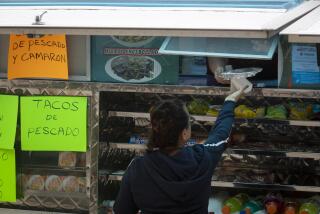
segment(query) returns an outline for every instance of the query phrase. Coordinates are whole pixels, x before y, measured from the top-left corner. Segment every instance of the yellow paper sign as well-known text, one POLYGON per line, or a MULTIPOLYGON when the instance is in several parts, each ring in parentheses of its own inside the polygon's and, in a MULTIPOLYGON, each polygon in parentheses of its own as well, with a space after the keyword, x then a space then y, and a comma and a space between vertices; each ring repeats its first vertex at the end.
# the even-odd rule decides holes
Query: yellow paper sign
POLYGON ((18 96, 10 95, 0 95, 0 149, 13 149, 14 147, 16 132, 18 109, 19 98, 18 96))
POLYGON ((45 78, 64 79, 68 79, 68 69, 67 52, 66 39, 65 35, 45 35, 39 38, 30 38, 26 35, 10 35, 10 41, 8 57, 8 79, 23 78, 45 78))
POLYGON ((15 154, 15 150, 4 150, 0 149, 0 198, 0 202, 15 202, 16 200, 16 181, 15 154))

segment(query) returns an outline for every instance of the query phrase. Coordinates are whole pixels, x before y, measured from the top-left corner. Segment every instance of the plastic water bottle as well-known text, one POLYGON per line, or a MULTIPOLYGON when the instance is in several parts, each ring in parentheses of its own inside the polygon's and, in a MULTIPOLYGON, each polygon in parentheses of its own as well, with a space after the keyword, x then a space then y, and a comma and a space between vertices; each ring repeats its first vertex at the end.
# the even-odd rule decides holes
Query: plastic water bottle
POLYGON ((233 197, 230 198, 224 202, 224 205, 221 210, 223 214, 229 214, 243 210, 242 209, 242 208, 244 205, 249 199, 248 195, 246 194, 241 194, 243 193, 239 194, 238 194, 233 197))

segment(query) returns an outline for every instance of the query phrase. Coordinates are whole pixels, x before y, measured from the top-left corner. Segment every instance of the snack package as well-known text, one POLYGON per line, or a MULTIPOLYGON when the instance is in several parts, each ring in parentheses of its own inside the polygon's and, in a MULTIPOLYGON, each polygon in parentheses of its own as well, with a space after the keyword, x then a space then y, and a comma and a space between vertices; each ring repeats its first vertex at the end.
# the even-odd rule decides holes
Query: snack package
POLYGON ((52 192, 57 192, 61 191, 62 187, 62 182, 60 177, 56 175, 51 175, 49 176, 48 176, 45 182, 45 190, 52 192))
POLYGON ((84 177, 80 177, 78 178, 79 186, 79 192, 81 193, 85 193, 86 191, 86 178, 84 177))
POLYGON ((209 116, 217 117, 221 108, 221 106, 209 106, 209 109, 206 114, 209 116))
POLYGON ((312 107, 312 115, 311 119, 314 120, 320 120, 320 104, 313 104, 312 107))
POLYGON ((62 184, 63 191, 68 193, 72 193, 79 192, 79 179, 77 177, 73 176, 68 176, 64 177, 62 184))
POLYGON ((45 177, 40 175, 31 175, 28 180, 27 182, 26 189, 33 190, 44 190, 45 182, 45 177))
POLYGON ((311 118, 312 110, 312 105, 310 104, 300 103, 296 103, 291 102, 289 105, 290 113, 289 118, 293 120, 309 120, 310 116, 311 118))
POLYGON ((252 118, 263 117, 264 115, 264 111, 265 111, 264 107, 259 108, 257 109, 251 108, 245 105, 240 105, 236 107, 234 113, 235 113, 235 117, 242 118, 252 118))
POLYGON ((76 153, 74 152, 60 152, 59 155, 59 167, 64 168, 74 168, 76 164, 77 156, 76 158, 76 153))
POLYGON ((277 119, 286 120, 287 118, 287 112, 286 108, 282 105, 276 105, 272 106, 269 106, 267 109, 267 113, 265 117, 271 119, 277 119))
POLYGON ((194 100, 187 105, 187 108, 190 114, 202 115, 206 115, 209 109, 209 104, 204 100, 200 99, 196 99, 194 100))
POLYGON ((16 181, 19 186, 21 186, 22 190, 25 190, 27 188, 27 184, 29 179, 29 176, 25 174, 21 173, 22 174, 17 174, 17 179, 16 181))

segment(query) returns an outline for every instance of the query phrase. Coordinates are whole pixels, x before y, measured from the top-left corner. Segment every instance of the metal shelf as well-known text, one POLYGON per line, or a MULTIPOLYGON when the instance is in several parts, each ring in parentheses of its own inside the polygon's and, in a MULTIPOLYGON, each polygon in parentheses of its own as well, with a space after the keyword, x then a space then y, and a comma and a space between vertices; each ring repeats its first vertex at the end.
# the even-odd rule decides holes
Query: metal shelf
POLYGON ((87 196, 85 192, 81 193, 82 192, 73 192, 69 193, 65 192, 53 192, 37 190, 25 190, 24 193, 25 196, 33 196, 44 197, 59 198, 63 198, 67 197, 68 198, 72 198, 87 199, 88 196, 87 196))
POLYGON ((231 182, 217 181, 212 181, 211 184, 211 186, 215 187, 234 188, 243 188, 258 189, 269 190, 267 191, 274 190, 289 191, 308 192, 318 192, 320 191, 320 187, 314 186, 304 186, 290 185, 270 184, 250 183, 231 182))
MULTIPOLYGON (((251 123, 251 124, 255 123, 276 124, 286 125, 295 126, 317 127, 320 127, 320 121, 308 121, 288 120, 277 120, 262 118, 248 119, 236 118, 236 122, 243 123, 251 123)), ((141 118, 150 119, 150 117, 149 113, 137 112, 133 112, 113 111, 109 111, 108 116, 119 117, 124 117, 141 118)), ((198 121, 208 122, 212 122, 216 121, 217 117, 201 115, 191 115, 191 117, 198 121)))
MULTIPOLYGON (((304 152, 300 152, 280 151, 268 151, 264 150, 240 149, 227 148, 226 153, 240 154, 261 155, 265 155, 282 157, 295 158, 303 158, 320 159, 320 153, 304 152)), ((138 144, 118 143, 109 143, 109 146, 112 148, 124 149, 139 150, 145 150, 146 148, 147 147, 143 144, 138 144)))
POLYGON ((21 165, 17 165, 17 168, 19 168, 23 174, 29 171, 32 171, 32 173, 47 174, 51 174, 62 175, 66 174, 70 175, 81 176, 86 177, 86 171, 85 167, 64 168, 63 168, 56 166, 51 166, 33 165, 28 165, 25 164, 21 165))
POLYGON ((298 158, 303 158, 320 159, 320 153, 306 152, 299 152, 281 151, 273 151, 261 150, 257 150, 249 149, 251 150, 245 149, 234 149, 229 148, 225 151, 228 153, 228 152, 236 154, 240 154, 257 155, 277 156, 279 157, 298 158))
MULTIPOLYGON (((181 94, 200 95, 225 96, 229 94, 230 87, 201 86, 170 85, 131 84, 117 83, 107 83, 85 82, 44 80, 43 80, 14 80, 0 79, 0 88, 12 87, 16 88, 30 86, 31 84, 33 88, 46 88, 54 84, 56 88, 65 89, 67 87, 71 94, 79 92, 78 88, 82 89, 81 93, 85 96, 91 96, 95 92, 124 92, 147 93, 181 94)), ((320 90, 298 89, 263 88, 254 88, 253 91, 248 94, 248 96, 261 97, 303 98, 319 99, 320 95, 320 90)))
MULTIPOLYGON (((213 187, 234 188, 247 188, 254 189, 275 190, 289 191, 310 192, 320 192, 320 187, 316 186, 304 186, 290 185, 270 184, 250 183, 231 182, 217 181, 211 181, 211 186, 213 187)), ((121 181, 123 176, 118 174, 113 174, 109 175, 109 177, 110 181, 111 180, 121 181)))
POLYGON ((120 143, 109 143, 109 146, 112 148, 124 149, 137 150, 144 150, 146 149, 146 145, 144 144, 136 144, 120 143))

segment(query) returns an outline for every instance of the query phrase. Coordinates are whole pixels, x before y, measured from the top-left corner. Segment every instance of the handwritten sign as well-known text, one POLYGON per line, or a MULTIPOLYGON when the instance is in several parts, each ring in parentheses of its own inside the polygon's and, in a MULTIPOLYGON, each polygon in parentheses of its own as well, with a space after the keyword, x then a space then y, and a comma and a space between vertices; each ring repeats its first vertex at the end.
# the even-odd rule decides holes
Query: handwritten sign
POLYGON ((26 35, 10 35, 10 41, 8 57, 8 79, 23 78, 45 78, 64 79, 68 79, 68 69, 67 54, 66 39, 65 35, 46 35, 42 37, 38 38, 30 38, 26 35))
POLYGON ((13 149, 15 140, 16 130, 17 121, 18 109, 18 104, 19 100, 18 96, 4 95, 0 95, 0 149, 13 149))
POLYGON ((0 177, 0 201, 3 202, 15 202, 16 200, 16 178, 15 157, 15 150, 4 150, 0 149, 0 172, 1 170, 0 177))
POLYGON ((86 150, 87 134, 87 97, 74 97, 52 96, 29 96, 20 98, 21 106, 21 138, 22 150, 33 151, 74 151, 85 152, 86 150))

